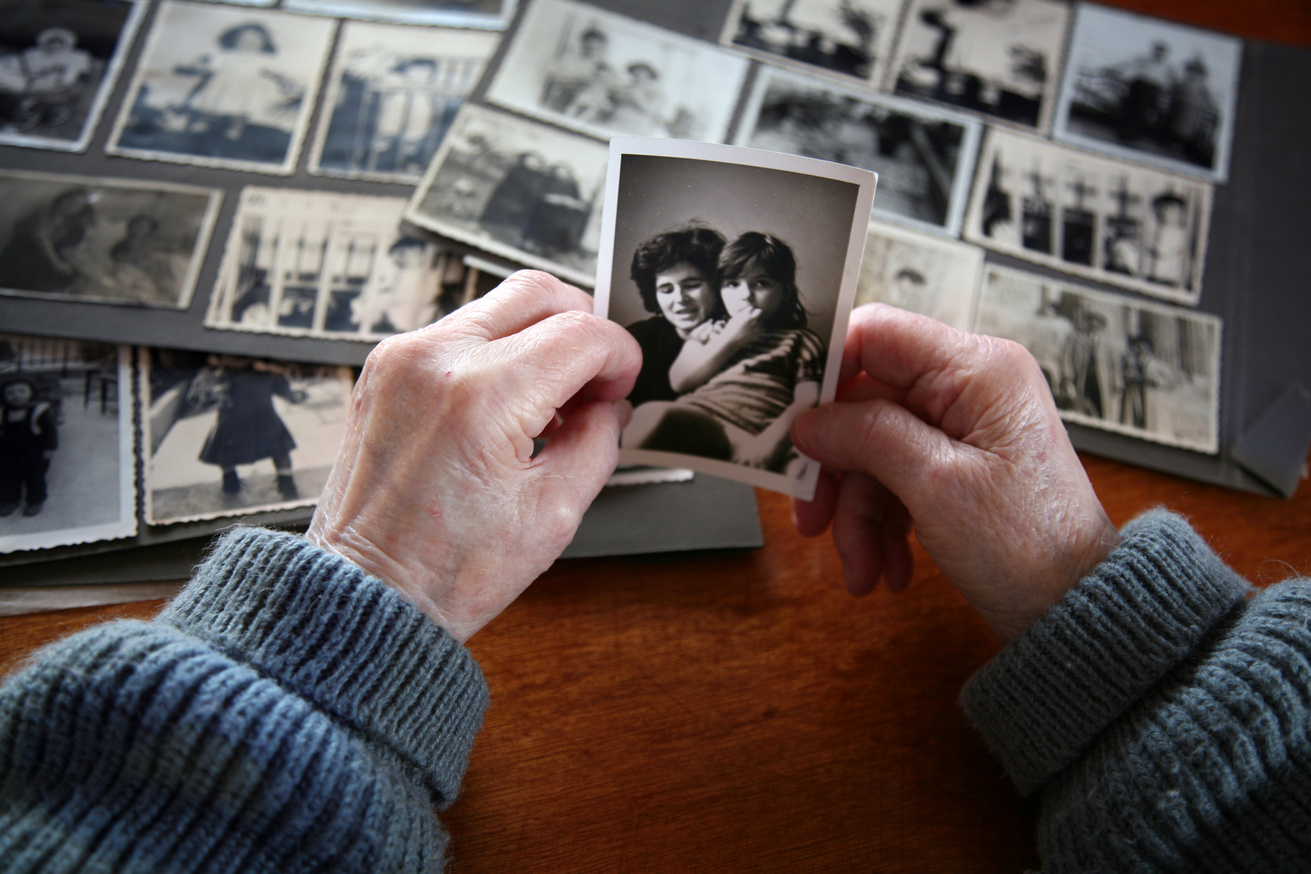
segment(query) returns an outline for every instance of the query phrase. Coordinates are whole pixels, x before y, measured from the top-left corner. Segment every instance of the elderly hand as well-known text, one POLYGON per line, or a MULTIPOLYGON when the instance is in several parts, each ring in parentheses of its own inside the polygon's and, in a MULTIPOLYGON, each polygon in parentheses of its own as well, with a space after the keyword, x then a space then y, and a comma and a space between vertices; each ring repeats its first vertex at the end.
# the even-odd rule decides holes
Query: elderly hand
POLYGON ((626 397, 640 368, 641 349, 623 327, 591 315, 591 297, 543 273, 519 272, 491 293, 424 329, 385 340, 371 353, 354 392, 345 439, 307 535, 311 541, 343 556, 402 592, 460 642, 491 620, 553 562, 572 539, 583 514, 616 465, 619 432, 627 419, 626 397), (534 457, 534 437, 550 435, 544 448, 534 457))
POLYGON ((925 317, 877 304, 855 310, 845 347, 838 401, 801 414, 793 425, 792 436, 797 449, 826 467, 813 503, 794 501, 794 522, 808 537, 822 533, 830 523, 849 591, 858 595, 872 591, 881 575, 893 592, 906 587, 913 568, 907 537, 912 527, 927 553, 1004 641, 1017 637, 1108 554, 1119 541, 1069 441, 1040 370, 1028 352, 1015 343, 957 331, 925 317))

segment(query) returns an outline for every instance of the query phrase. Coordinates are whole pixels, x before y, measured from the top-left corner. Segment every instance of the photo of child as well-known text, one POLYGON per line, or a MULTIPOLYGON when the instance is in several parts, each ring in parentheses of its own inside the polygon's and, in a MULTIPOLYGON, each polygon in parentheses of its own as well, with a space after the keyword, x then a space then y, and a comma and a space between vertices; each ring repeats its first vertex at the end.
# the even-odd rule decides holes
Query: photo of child
POLYGON ((47 496, 46 475, 53 455, 58 446, 58 403, 39 398, 37 383, 31 378, 20 376, 4 382, 0 407, 0 517, 6 517, 22 508, 22 515, 31 517, 40 514, 47 496))

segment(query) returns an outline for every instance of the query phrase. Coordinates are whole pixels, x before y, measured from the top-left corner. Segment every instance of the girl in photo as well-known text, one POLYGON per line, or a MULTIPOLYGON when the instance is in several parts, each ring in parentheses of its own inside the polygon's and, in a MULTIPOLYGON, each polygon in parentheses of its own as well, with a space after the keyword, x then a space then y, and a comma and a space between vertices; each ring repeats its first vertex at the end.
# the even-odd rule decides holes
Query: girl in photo
POLYGON ((797 458, 788 433, 794 416, 818 402, 826 356, 826 345, 809 327, 796 282, 796 259, 789 245, 775 236, 754 231, 745 233, 724 248, 718 265, 720 294, 728 318, 706 321, 691 332, 670 369, 670 385, 680 395, 676 401, 647 403, 636 409, 622 440, 625 447, 677 452, 719 459, 781 473, 797 458))

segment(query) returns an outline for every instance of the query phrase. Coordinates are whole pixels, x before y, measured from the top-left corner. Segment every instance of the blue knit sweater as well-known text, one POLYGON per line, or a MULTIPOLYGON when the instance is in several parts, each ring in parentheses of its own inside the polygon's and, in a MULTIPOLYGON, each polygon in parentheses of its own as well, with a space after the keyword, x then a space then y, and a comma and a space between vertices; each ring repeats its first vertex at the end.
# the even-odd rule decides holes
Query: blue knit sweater
MULTIPOLYGON (((7 871, 419 871, 441 869, 445 838, 434 815, 456 795, 488 695, 479 671, 468 653, 394 592, 343 560, 290 535, 245 528, 223 537, 189 586, 155 622, 118 622, 82 633, 45 650, 0 692, 0 867, 7 871)), ((967 711, 1001 757, 1021 791, 1042 795, 1039 846, 1048 871, 1304 871, 1311 868, 1311 582, 1286 583, 1254 596, 1177 517, 1155 512, 1126 527, 1124 544, 1043 620, 974 677, 963 695, 967 711)))

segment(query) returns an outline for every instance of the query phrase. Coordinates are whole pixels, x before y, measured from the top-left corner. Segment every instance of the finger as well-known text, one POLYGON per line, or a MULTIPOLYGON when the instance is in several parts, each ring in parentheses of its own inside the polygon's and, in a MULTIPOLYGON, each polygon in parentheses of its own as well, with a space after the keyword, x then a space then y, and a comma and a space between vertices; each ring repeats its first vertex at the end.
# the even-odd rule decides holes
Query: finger
POLYGON ((931 385, 935 393, 947 398, 985 364, 991 345, 987 339, 957 330, 928 317, 880 304, 862 306, 853 312, 844 353, 843 383, 862 371, 875 383, 908 391, 918 386, 931 385))
POLYGON ((893 498, 885 487, 872 477, 857 473, 843 475, 840 483, 833 523, 833 540, 843 565, 845 585, 849 593, 858 598, 874 590, 887 565, 884 549, 883 524, 893 498))
POLYGON ((838 476, 831 471, 822 468, 812 501, 792 500, 793 524, 801 535, 807 537, 815 537, 825 532, 832 520, 838 492, 839 482, 838 476))
POLYGON ((898 593, 908 588, 914 569, 914 561, 909 542, 909 536, 911 529, 911 518, 903 503, 891 494, 892 503, 888 507, 882 524, 880 546, 883 559, 883 578, 889 592, 898 593))
POLYGON ((489 341, 513 335, 550 316, 567 311, 593 312, 593 298, 585 292, 541 271, 524 270, 514 273, 488 294, 461 307, 426 330, 454 331, 478 339, 489 341))
POLYGON ((617 404, 594 402, 581 406, 561 422, 546 445, 534 460, 534 474, 549 479, 554 492, 548 499, 565 508, 579 520, 614 471, 618 458, 619 435, 627 417, 617 404))

